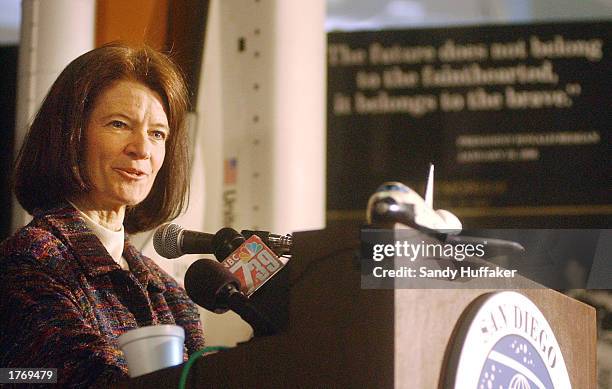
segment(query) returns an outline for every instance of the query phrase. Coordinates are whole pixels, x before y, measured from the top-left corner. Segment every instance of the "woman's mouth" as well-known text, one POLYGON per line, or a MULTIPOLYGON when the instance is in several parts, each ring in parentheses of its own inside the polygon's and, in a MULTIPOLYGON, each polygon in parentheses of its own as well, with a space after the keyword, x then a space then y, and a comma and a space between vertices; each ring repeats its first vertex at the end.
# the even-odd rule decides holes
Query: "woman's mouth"
POLYGON ((128 168, 115 168, 113 169, 117 172, 122 176, 128 179, 135 180, 140 180, 146 178, 148 175, 144 172, 138 169, 128 168))

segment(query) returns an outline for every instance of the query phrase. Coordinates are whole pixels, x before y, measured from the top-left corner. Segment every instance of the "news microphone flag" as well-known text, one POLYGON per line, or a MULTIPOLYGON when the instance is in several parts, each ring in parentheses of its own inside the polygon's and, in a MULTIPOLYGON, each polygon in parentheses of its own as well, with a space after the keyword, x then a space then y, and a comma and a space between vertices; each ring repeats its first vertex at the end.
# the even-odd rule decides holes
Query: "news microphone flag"
POLYGON ((246 291, 247 296, 251 295, 281 269, 284 265, 272 250, 265 245, 261 239, 256 235, 252 235, 223 261, 222 265, 238 278, 246 291))

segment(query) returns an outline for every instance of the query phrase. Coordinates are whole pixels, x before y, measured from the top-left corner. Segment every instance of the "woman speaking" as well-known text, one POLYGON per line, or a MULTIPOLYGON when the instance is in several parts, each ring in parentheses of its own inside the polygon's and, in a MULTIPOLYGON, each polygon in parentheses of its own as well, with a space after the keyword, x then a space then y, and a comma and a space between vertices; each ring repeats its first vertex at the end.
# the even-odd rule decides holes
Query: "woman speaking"
POLYGON ((79 387, 103 386, 127 376, 127 366, 116 339, 130 329, 161 324, 175 324, 184 327, 186 353, 191 354, 204 346, 198 310, 179 285, 150 259, 142 255, 129 241, 129 234, 149 230, 179 215, 185 206, 188 189, 188 166, 184 120, 188 102, 186 89, 179 71, 165 55, 145 47, 135 48, 120 44, 112 44, 88 52, 71 62, 53 84, 30 128, 16 162, 14 188, 18 201, 35 218, 0 246, 0 367, 58 368, 58 383, 64 386, 79 387))

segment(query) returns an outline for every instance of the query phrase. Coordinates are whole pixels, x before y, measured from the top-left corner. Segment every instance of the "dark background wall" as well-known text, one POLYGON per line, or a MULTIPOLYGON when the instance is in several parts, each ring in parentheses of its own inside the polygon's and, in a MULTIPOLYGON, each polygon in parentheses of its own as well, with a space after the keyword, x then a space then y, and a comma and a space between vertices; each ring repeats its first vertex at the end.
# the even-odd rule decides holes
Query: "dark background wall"
POLYGON ((18 46, 5 46, 0 48, 0 87, 2 91, 0 94, 0 183, 1 188, 0 193, 0 241, 8 236, 10 227, 11 217, 11 201, 10 178, 11 167, 13 158, 13 150, 15 119, 17 68, 18 46))

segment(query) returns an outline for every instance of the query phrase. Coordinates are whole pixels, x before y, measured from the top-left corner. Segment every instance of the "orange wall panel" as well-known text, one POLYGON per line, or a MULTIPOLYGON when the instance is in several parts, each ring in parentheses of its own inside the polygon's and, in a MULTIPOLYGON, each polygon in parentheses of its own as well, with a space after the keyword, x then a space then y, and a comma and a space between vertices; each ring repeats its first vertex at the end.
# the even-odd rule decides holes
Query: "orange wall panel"
POLYGON ((168 29, 168 20, 169 0, 97 0, 96 13, 96 43, 97 47, 109 42, 119 40, 135 44, 140 44, 144 43, 159 50, 165 49, 168 29))

